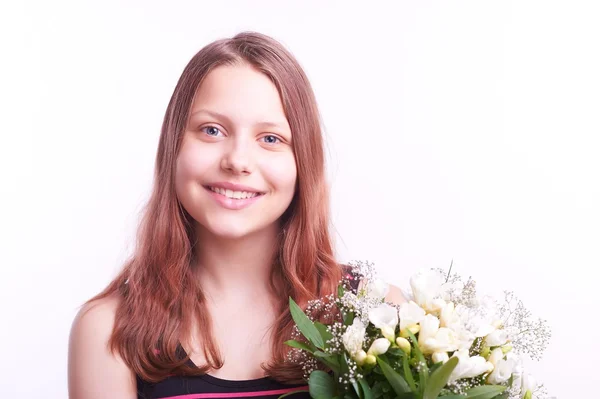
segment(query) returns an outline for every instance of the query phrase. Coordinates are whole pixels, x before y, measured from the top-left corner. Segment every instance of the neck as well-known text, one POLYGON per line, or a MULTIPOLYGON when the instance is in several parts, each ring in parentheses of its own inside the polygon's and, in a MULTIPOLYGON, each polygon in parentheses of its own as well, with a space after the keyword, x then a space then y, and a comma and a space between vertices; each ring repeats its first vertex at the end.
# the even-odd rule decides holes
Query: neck
POLYGON ((273 226, 241 238, 231 238, 216 237, 200 226, 197 230, 198 239, 195 252, 197 274, 204 292, 208 298, 217 301, 247 301, 252 298, 270 296, 271 290, 269 283, 277 248, 278 225, 273 226))

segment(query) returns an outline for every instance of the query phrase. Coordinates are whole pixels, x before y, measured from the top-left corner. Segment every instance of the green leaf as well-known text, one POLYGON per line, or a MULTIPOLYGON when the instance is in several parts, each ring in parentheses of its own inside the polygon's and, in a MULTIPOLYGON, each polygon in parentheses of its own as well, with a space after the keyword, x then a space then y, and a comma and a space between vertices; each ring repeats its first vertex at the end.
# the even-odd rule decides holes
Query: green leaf
POLYGON ((374 397, 368 384, 365 380, 366 379, 362 378, 358 380, 358 382, 362 391, 362 397, 365 399, 374 399, 374 397))
POLYGON ((334 336, 328 331, 326 326, 321 323, 317 322, 313 323, 319 332, 326 346, 328 346, 327 341, 331 340, 334 336))
POLYGON ((393 347, 389 348, 387 352, 386 351, 386 356, 391 357, 399 358, 403 356, 405 356, 405 352, 398 348, 391 348, 393 347))
POLYGON ((313 323, 290 296, 289 301, 290 311, 293 319, 301 333, 312 343, 317 347, 324 350, 324 343, 322 338, 319 332, 313 323))
POLYGON ((323 371, 319 370, 315 370, 310 374, 309 381, 309 392, 311 397, 315 399, 329 399, 335 396, 336 392, 336 386, 330 375, 323 371))
POLYGON ((389 365, 377 355, 377 362, 381 369, 384 375, 397 395, 403 394, 404 393, 411 392, 410 388, 404 378, 399 374, 389 365))
POLYGON ((466 396, 464 395, 457 395, 451 394, 453 395, 446 395, 439 398, 440 399, 466 399, 466 396))
POLYGON ((297 341, 293 340, 289 340, 284 343, 287 344, 289 346, 300 349, 304 350, 312 354, 313 354, 314 350, 314 348, 312 348, 308 345, 304 343, 297 341))
POLYGON ((362 392, 357 381, 355 381, 351 383, 352 386, 356 395, 359 399, 364 399, 362 392))
POLYGON ((467 396, 465 397, 468 399, 491 399, 500 394, 507 388, 499 385, 485 385, 472 388, 466 392, 467 396))
POLYGON ((456 357, 452 357, 445 363, 440 367, 433 372, 430 376, 427 384, 424 391, 423 399, 436 399, 441 391, 446 385, 451 374, 458 364, 459 359, 456 357))
POLYGON ((344 315, 344 319, 343 324, 347 326, 352 325, 354 320, 355 316, 354 312, 349 312, 344 315))
POLYGON ((405 378, 410 387, 413 392, 416 392, 417 390, 411 369, 410 369, 408 361, 408 356, 404 356, 403 359, 403 366, 405 378))
POLYGON ((424 393, 423 388, 427 385, 427 381, 429 376, 429 372, 426 361, 418 345, 418 340, 412 332, 408 331, 409 336, 413 342, 412 346, 415 354, 417 355, 417 359, 421 365, 419 368, 419 387, 421 392, 424 393))
POLYGON ((373 387, 372 389, 372 393, 374 397, 374 399, 377 399, 383 396, 384 392, 383 390, 382 383, 380 382, 376 382, 373 387))
POLYGON ((343 296, 345 292, 345 290, 342 284, 338 285, 337 292, 338 298, 344 297, 343 296))
POLYGON ((335 355, 326 353, 321 351, 315 351, 313 354, 314 356, 328 367, 333 371, 337 373, 341 372, 340 371, 340 364, 338 358, 339 355, 335 355))

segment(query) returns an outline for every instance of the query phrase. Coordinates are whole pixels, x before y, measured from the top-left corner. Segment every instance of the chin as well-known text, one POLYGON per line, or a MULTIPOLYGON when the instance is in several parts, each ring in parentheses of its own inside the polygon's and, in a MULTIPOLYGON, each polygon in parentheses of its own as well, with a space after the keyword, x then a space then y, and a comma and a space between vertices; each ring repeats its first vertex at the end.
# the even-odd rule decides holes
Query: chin
POLYGON ((263 229, 258 226, 238 222, 234 223, 228 223, 224 220, 221 220, 221 223, 211 223, 204 226, 205 230, 211 235, 218 238, 227 239, 240 239, 249 236, 263 229))

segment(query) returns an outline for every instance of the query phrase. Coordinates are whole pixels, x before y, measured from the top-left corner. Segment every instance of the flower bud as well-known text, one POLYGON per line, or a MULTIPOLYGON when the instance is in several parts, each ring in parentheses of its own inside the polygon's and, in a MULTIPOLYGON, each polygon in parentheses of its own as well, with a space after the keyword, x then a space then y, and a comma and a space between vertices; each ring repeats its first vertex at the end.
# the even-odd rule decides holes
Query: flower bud
POLYGON ((363 350, 360 350, 356 355, 354 359, 358 365, 362 365, 364 364, 367 357, 367 353, 363 350))
POLYGON ((394 342, 395 338, 395 330, 388 326, 384 326, 381 330, 382 335, 386 338, 391 342, 394 342))
POLYGON ((420 325, 416 324, 415 324, 405 328, 405 329, 400 332, 400 336, 404 338, 408 338, 409 336, 408 331, 409 331, 414 335, 416 335, 420 330, 420 325))
POLYGON ((372 355, 367 355, 367 357, 365 359, 365 364, 370 365, 375 365, 377 362, 376 357, 372 355))
POLYGON ((483 358, 488 359, 489 355, 490 355, 491 351, 490 347, 486 346, 481 350, 480 354, 483 358))
POLYGON ((509 352, 513 349, 513 346, 511 344, 507 344, 501 347, 503 353, 505 354, 509 352))
POLYGON ((405 338, 401 337, 397 337, 395 341, 399 348, 405 352, 406 354, 410 354, 411 350, 411 345, 409 341, 405 338))
POLYGON ((367 353, 370 355, 377 356, 386 353, 390 346, 390 342, 388 339, 384 338, 377 338, 372 344, 367 353))

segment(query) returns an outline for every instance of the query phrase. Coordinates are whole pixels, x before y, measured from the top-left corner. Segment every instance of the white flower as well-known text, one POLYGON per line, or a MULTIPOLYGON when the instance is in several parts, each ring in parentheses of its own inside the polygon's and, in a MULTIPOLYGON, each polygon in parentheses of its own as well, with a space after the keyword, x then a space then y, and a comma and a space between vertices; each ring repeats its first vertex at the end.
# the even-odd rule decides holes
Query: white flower
POLYGON ((370 310, 368 315, 371 323, 377 328, 381 329, 382 333, 385 337, 391 341, 395 340, 395 329, 398 324, 398 312, 396 308, 386 303, 383 303, 378 306, 370 310))
POLYGON ((494 365, 494 367, 504 358, 504 354, 501 348, 497 348, 493 350, 492 350, 488 359, 488 361, 494 365))
POLYGON ((459 361, 456 367, 451 374, 448 382, 451 383, 459 379, 476 377, 489 372, 493 369, 493 365, 480 356, 474 356, 470 357, 468 349, 462 349, 454 353, 453 357, 457 357, 459 361))
POLYGON ((378 299, 384 299, 387 295, 389 291, 389 285, 383 281, 379 279, 374 279, 367 284, 366 295, 371 298, 378 299))
POLYGON ((437 333, 439 329, 439 325, 440 321, 437 317, 428 314, 422 319, 420 324, 421 326, 418 339, 419 346, 422 346, 427 339, 434 338, 437 333))
POLYGON ((492 318, 489 314, 491 310, 485 306, 473 308, 470 308, 463 305, 459 305, 455 307, 455 312, 460 319, 463 325, 473 336, 473 338, 485 337, 496 329, 492 324, 493 322, 492 318))
POLYGON ((468 330, 463 326, 459 328, 455 326, 453 329, 455 331, 456 337, 458 344, 458 349, 470 349, 476 337, 468 330))
POLYGON ((440 327, 448 327, 452 328, 453 327, 461 324, 460 318, 455 309, 454 303, 450 302, 447 302, 441 311, 440 318, 440 327))
POLYGON ((506 331, 504 330, 498 330, 498 329, 493 331, 485 337, 485 344, 490 347, 502 346, 508 342, 508 335, 506 331))
MULTIPOLYGON (((501 384, 507 381, 511 376, 516 369, 519 363, 517 358, 508 354, 506 359, 500 358, 498 361, 497 357, 493 360, 495 361, 494 368, 492 372, 488 377, 488 382, 491 384, 501 384)), ((491 352, 490 359, 494 356, 494 352, 498 350, 502 353, 501 349, 498 348, 491 352)))
POLYGON ((384 338, 378 338, 373 342, 371 346, 367 352, 368 355, 377 356, 386 353, 389 348, 391 343, 388 339, 384 338))
POLYGON ((532 393, 536 390, 537 386, 536 382, 531 374, 523 374, 521 380, 521 394, 524 398, 528 391, 532 393))
POLYGON ((365 337, 366 329, 360 318, 354 318, 353 324, 348 327, 342 336, 342 341, 346 350, 348 351, 354 360, 358 354, 362 349, 365 337))
POLYGON ((410 279, 410 283, 415 302, 425 310, 430 313, 438 312, 445 304, 445 301, 441 298, 443 281, 442 277, 438 272, 432 271, 427 271, 415 275, 410 279))
POLYGON ((449 352, 457 350, 459 346, 457 335, 453 330, 445 327, 439 328, 439 319, 432 315, 426 315, 421 324, 421 330, 419 334, 419 346, 424 354, 431 354, 435 352, 449 352))
POLYGON ((447 352, 435 352, 434 354, 433 352, 432 359, 434 363, 444 362, 442 363, 444 363, 449 360, 449 357, 447 352))
POLYGON ((418 304, 413 301, 408 302, 403 302, 400 306, 399 314, 400 324, 400 330, 403 331, 407 328, 413 326, 418 325, 425 316, 425 310, 421 308, 418 304))

